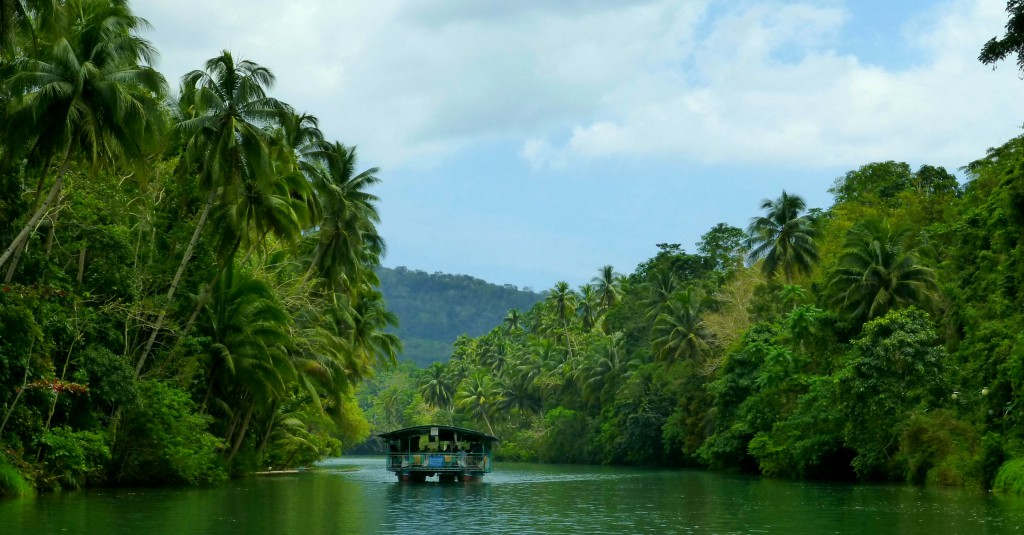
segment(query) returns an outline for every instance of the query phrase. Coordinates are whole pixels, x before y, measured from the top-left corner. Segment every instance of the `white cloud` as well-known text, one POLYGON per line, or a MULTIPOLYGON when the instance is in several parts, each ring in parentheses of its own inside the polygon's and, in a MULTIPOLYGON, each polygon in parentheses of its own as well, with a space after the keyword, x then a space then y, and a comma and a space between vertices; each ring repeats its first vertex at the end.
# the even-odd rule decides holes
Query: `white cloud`
MULTIPOLYGON (((975 60, 980 46, 1004 22, 1003 4, 994 1, 944 3, 910 31, 911 44, 921 47, 926 62, 903 70, 887 70, 863 63, 848 53, 840 53, 829 38, 847 18, 839 10, 804 6, 755 7, 711 21, 711 29, 691 67, 702 74, 698 82, 684 84, 659 99, 638 98, 620 91, 603 116, 579 123, 561 144, 556 138, 532 139, 532 144, 546 143, 546 160, 555 161, 623 155, 674 155, 680 159, 708 163, 740 163, 804 167, 851 166, 882 159, 897 159, 957 166, 981 155, 985 148, 1015 134, 1024 111, 1020 97, 1021 86, 1012 72, 991 72, 975 60)), ((906 45, 894 41, 894 50, 906 45)))
POLYGON ((133 7, 157 27, 153 39, 164 54, 163 70, 174 79, 226 48, 271 68, 278 76, 277 96, 320 117, 327 134, 358 145, 378 166, 432 165, 490 139, 520 145, 520 155, 534 167, 565 167, 575 161, 624 156, 654 156, 710 164, 723 162, 806 167, 852 165, 886 157, 958 165, 1013 134, 1024 111, 1023 88, 1010 64, 993 73, 975 60, 981 43, 1002 29, 1005 19, 1002 0, 954 0, 933 6, 892 42, 893 53, 915 46, 925 60, 897 71, 866 63, 844 48, 839 35, 856 21, 834 1, 722 3, 662 0, 462 3, 385 0, 369 3, 310 0, 281 1, 135 0, 133 7))

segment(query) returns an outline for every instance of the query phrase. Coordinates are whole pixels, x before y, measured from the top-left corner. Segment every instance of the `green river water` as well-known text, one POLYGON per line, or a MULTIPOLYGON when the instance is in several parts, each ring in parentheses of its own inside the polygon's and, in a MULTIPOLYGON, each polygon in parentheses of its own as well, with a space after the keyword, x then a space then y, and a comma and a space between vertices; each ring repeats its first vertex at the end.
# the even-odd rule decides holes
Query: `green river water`
POLYGON ((359 457, 335 459, 316 469, 297 474, 242 479, 214 488, 136 489, 98 489, 0 501, 0 534, 94 533, 98 534, 355 533, 744 533, 981 534, 1024 533, 1024 499, 957 490, 896 486, 847 485, 776 481, 692 471, 499 463, 481 485, 399 484, 383 469, 384 459, 359 457))

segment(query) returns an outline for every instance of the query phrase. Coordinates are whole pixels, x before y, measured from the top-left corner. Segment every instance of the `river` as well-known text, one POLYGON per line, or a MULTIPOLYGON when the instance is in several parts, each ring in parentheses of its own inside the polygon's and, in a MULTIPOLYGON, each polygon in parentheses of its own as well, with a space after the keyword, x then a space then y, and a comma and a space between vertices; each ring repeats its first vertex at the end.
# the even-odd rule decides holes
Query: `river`
POLYGON ((358 533, 730 533, 985 534, 1024 533, 1024 499, 951 489, 931 489, 899 485, 848 485, 777 481, 692 471, 499 463, 483 484, 399 484, 383 468, 383 458, 355 458, 332 459, 316 469, 297 474, 241 479, 214 488, 134 489, 95 489, 0 501, 0 532, 5 534, 93 533, 97 534, 358 533))

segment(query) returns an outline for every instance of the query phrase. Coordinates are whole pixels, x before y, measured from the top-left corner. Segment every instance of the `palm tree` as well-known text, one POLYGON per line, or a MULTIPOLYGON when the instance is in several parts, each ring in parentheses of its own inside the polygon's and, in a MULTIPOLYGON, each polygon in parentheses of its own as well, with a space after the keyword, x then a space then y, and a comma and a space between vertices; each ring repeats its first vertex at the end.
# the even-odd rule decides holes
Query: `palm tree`
POLYGON ((748 254, 748 261, 753 262, 763 259, 762 270, 769 278, 773 277, 781 270, 787 282, 791 282, 797 274, 809 274, 818 260, 817 246, 815 241, 820 233, 809 218, 800 216, 805 207, 805 202, 798 196, 792 196, 783 191, 781 197, 775 200, 765 199, 761 205, 761 209, 766 211, 766 215, 753 218, 748 228, 748 244, 751 248, 748 254))
POLYGON ((23 55, 31 56, 38 52, 40 41, 45 39, 66 20, 64 7, 56 0, 0 0, 0 58, 8 59, 23 55))
MULTIPOLYGON (((13 97, 2 136, 6 140, 27 140, 21 143, 11 142, 4 154, 5 158, 18 158, 24 153, 45 174, 53 161, 59 163, 54 183, 25 225, 0 257, 0 267, 26 244, 35 227, 57 200, 62 190, 68 165, 78 149, 94 162, 119 160, 139 156, 164 130, 158 99, 166 90, 166 83, 159 73, 147 65, 156 53, 150 44, 135 34, 149 25, 145 20, 135 16, 124 1, 69 0, 63 9, 68 16, 58 37, 36 57, 21 57, 13 65, 13 74, 3 81, 3 90, 13 97)), ((40 198, 43 184, 41 179, 36 196, 40 198)))
MULTIPOLYGON (((268 136, 263 127, 272 124, 287 107, 282 103, 266 95, 266 90, 275 79, 268 69, 250 61, 236 62, 231 53, 225 50, 221 55, 208 60, 203 71, 195 70, 183 76, 179 106, 184 114, 174 129, 186 138, 185 169, 198 168, 201 188, 207 192, 207 198, 192 236, 165 297, 166 302, 155 323, 144 348, 136 363, 136 374, 140 373, 166 317, 167 312, 212 208, 217 201, 229 204, 245 191, 243 187, 270 173, 268 136)), ((222 261, 221 272, 228 262, 222 261)), ((198 311, 204 300, 200 297, 198 311)))
POLYGON ((525 355, 516 368, 516 375, 523 377, 525 381, 534 385, 549 368, 554 366, 550 363, 557 359, 556 354, 559 351, 557 346, 550 338, 532 338, 529 343, 525 355))
POLYGON ((452 409, 455 393, 455 389, 453 385, 449 380, 445 366, 439 362, 433 362, 423 373, 420 385, 420 392, 424 400, 429 404, 439 409, 448 411, 450 421, 452 417, 452 409))
POLYGON ((568 283, 564 281, 558 281, 547 298, 547 299, 554 309, 555 318, 559 323, 562 328, 565 339, 566 349, 569 359, 572 358, 571 346, 568 326, 570 317, 572 317, 575 307, 576 295, 571 289, 568 283))
POLYGON ((506 326, 506 332, 511 332, 522 329, 522 315, 518 309, 510 309, 504 317, 503 321, 506 326))
POLYGON ((482 418, 487 426, 489 433, 493 435, 494 431, 491 422, 491 416, 501 401, 500 392, 496 389, 488 376, 482 371, 477 371, 463 382, 456 396, 456 405, 467 410, 473 415, 482 418))
POLYGON ((599 269, 599 275, 592 279, 592 283, 595 287, 596 292, 599 298, 599 304, 605 311, 620 301, 622 295, 621 276, 615 272, 611 265, 606 265, 599 269))
POLYGON ((395 314, 387 310, 380 292, 368 287, 362 287, 357 289, 350 305, 351 319, 348 327, 347 338, 355 360, 382 367, 393 366, 397 363, 397 355, 402 351, 403 345, 401 341, 395 334, 386 332, 387 328, 398 326, 398 319, 395 314))
POLYGON ((320 406, 320 393, 336 408, 342 405, 344 396, 350 394, 355 385, 372 374, 372 362, 365 361, 353 349, 349 335, 352 323, 350 311, 344 307, 328 304, 322 307, 318 306, 305 307, 295 321, 300 327, 294 340, 296 346, 292 357, 296 368, 300 373, 299 379, 314 405, 320 406))
POLYGON ((490 368, 496 377, 501 376, 504 372, 510 360, 511 354, 514 351, 511 343, 503 337, 496 337, 490 334, 484 337, 484 343, 480 349, 480 363, 490 368))
POLYGON ((208 385, 203 404, 204 410, 210 406, 211 401, 217 400, 217 406, 223 407, 227 421, 224 438, 231 448, 228 454, 229 463, 244 441, 248 427, 256 411, 271 411, 278 401, 286 397, 289 385, 295 382, 297 375, 290 349, 292 319, 276 299, 273 290, 267 283, 229 267, 219 281, 213 300, 204 308, 206 314, 200 328, 204 339, 209 340, 204 353, 208 368, 208 385))
POLYGON ((242 193, 230 203, 221 204, 212 217, 221 230, 221 251, 226 256, 221 265, 225 265, 238 249, 242 248, 247 251, 245 261, 257 246, 265 245, 268 234, 274 234, 281 243, 294 244, 301 235, 303 227, 307 226, 310 214, 308 210, 313 198, 313 190, 300 172, 291 172, 262 174, 244 181, 242 193))
POLYGON ((542 400, 539 392, 535 385, 524 375, 517 375, 503 379, 499 384, 499 394, 500 400, 498 404, 499 408, 507 412, 517 408, 521 413, 538 414, 542 411, 542 400))
POLYGON ((602 312, 599 302, 600 297, 592 285, 586 284, 581 286, 576 311, 581 319, 583 328, 585 332, 591 331, 598 320, 602 312))
POLYGON ((690 289, 686 289, 673 295, 666 310, 658 315, 654 325, 652 345, 658 358, 667 362, 671 362, 684 359, 697 359, 708 349, 704 331, 699 318, 699 300, 697 294, 690 289))
POLYGON ((623 348, 622 333, 617 333, 598 346, 594 356, 594 360, 589 367, 589 371, 583 392, 588 399, 601 394, 610 385, 614 387, 620 378, 628 378, 638 362, 629 360, 623 348))
POLYGON ((677 277, 669 268, 663 266, 655 270, 647 284, 647 296, 643 302, 646 309, 646 318, 649 324, 653 324, 656 319, 667 307, 672 297, 679 288, 679 283, 677 277))
POLYGON ((885 220, 872 219, 858 223, 847 234, 838 267, 829 281, 829 287, 833 295, 832 302, 852 320, 859 324, 884 315, 892 309, 915 305, 927 308, 932 305, 938 288, 934 271, 922 264, 918 255, 920 248, 910 227, 904 226, 893 227, 885 220))
POLYGON ((385 242, 377 232, 376 225, 379 221, 379 215, 375 205, 380 199, 366 190, 379 183, 376 167, 359 172, 355 172, 357 159, 355 147, 348 148, 339 143, 324 144, 318 149, 308 151, 300 164, 305 174, 314 185, 323 216, 318 225, 318 240, 307 275, 307 279, 316 271, 331 289, 338 290, 356 274, 377 265, 385 250, 385 242))

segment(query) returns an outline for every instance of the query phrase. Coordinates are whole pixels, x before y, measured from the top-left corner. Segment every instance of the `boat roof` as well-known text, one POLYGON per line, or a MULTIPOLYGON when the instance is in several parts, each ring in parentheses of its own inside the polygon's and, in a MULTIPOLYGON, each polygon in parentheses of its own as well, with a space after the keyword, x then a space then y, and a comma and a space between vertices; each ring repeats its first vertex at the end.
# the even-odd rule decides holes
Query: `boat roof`
POLYGON ((437 425, 423 425, 400 429, 385 433, 381 433, 376 436, 388 440, 393 440, 417 436, 432 435, 434 429, 437 429, 437 436, 442 440, 454 440, 456 434, 460 440, 470 440, 490 442, 497 442, 501 440, 493 435, 470 429, 455 426, 437 425))

